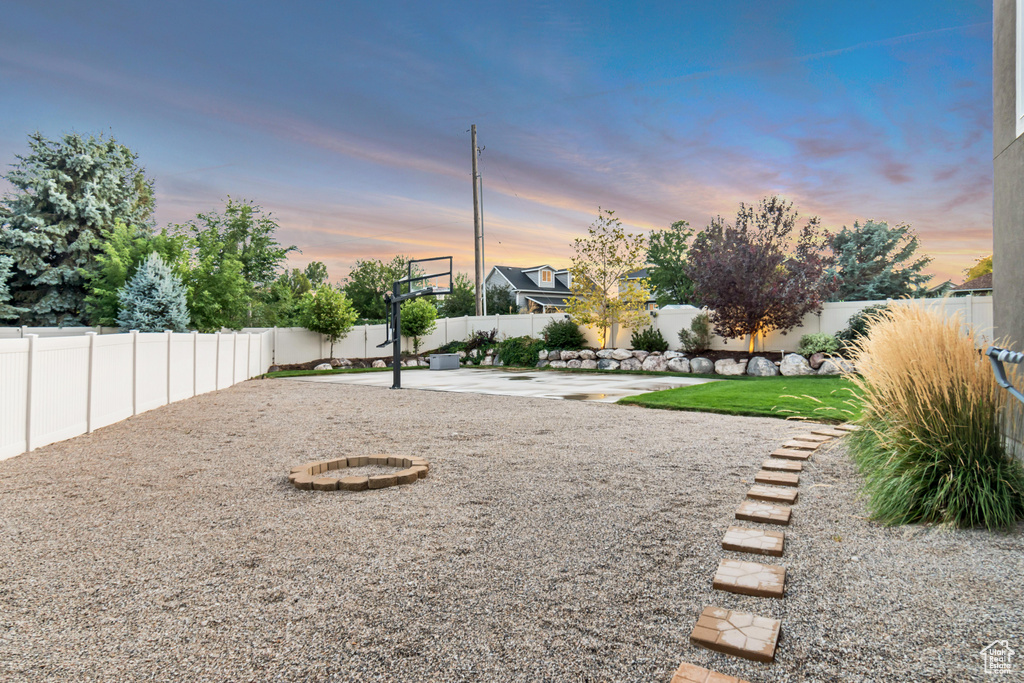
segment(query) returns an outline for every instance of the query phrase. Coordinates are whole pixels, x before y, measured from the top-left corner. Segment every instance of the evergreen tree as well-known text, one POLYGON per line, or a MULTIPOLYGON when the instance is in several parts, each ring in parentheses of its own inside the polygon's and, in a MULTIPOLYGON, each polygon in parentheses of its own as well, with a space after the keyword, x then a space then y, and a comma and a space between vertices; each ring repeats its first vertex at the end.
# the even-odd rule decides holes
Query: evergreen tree
POLYGON ((13 258, 9 256, 4 256, 0 255, 0 320, 9 317, 13 317, 17 314, 9 303, 11 297, 8 285, 8 281, 12 272, 13 258))
POLYGON ((100 242, 108 237, 118 218, 130 225, 148 225, 154 207, 152 183, 136 163, 137 155, 111 138, 67 134, 55 142, 36 132, 29 136, 30 154, 17 157, 18 161, 4 178, 17 190, 0 201, 0 254, 11 257, 14 265, 6 280, 11 302, 0 310, 0 315, 19 324, 72 326, 85 322, 86 279, 95 267, 100 242))
POLYGON ((164 262, 160 255, 153 251, 119 293, 120 312, 116 321, 118 326, 125 330, 138 330, 142 332, 160 332, 166 330, 182 332, 188 328, 189 319, 185 288, 181 281, 164 262))
POLYGON ((869 220, 862 225, 856 221, 852 229, 845 227, 830 240, 835 264, 827 273, 837 285, 832 301, 859 301, 909 297, 923 295, 932 276, 921 274, 922 269, 933 260, 926 256, 916 256, 920 241, 908 225, 901 224, 891 228, 887 223, 869 220))
MULTIPOLYGON (((519 314, 519 308, 516 302, 516 297, 512 290, 506 285, 487 287, 485 291, 487 306, 487 311, 489 315, 500 314, 519 314)), ((475 305, 473 311, 470 315, 475 314, 475 305)))

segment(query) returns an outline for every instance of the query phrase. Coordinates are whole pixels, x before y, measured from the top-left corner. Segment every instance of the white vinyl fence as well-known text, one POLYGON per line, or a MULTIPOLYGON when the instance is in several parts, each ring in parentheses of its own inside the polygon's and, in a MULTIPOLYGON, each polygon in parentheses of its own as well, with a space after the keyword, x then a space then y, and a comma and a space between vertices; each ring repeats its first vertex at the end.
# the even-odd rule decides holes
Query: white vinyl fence
POLYGON ((96 334, 93 328, 62 328, 70 334, 44 336, 30 333, 18 338, 0 338, 0 460, 102 427, 151 409, 200 394, 229 386, 264 372, 272 361, 272 333, 235 334, 147 333, 96 334))

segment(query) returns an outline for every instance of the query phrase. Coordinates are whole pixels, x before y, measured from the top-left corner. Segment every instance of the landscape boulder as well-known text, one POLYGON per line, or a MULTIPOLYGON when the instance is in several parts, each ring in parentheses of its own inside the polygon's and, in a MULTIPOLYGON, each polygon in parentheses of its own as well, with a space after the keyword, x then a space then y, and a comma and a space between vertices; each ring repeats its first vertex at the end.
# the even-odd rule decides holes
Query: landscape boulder
POLYGON ((620 365, 618 361, 608 358, 604 358, 599 360, 597 364, 598 369, 605 370, 618 370, 620 365))
POLYGON ((804 357, 795 353, 785 354, 779 368, 782 375, 787 376, 795 376, 815 374, 814 371, 804 357))
POLYGON ((825 359, 816 373, 820 375, 837 375, 846 372, 853 372, 854 368, 853 364, 843 359, 837 357, 825 359))
POLYGON ((714 363, 708 359, 703 357, 697 357, 690 360, 690 364, 691 372, 699 374, 712 374, 715 368, 714 363))
POLYGON ((545 359, 538 361, 535 366, 537 368, 543 368, 548 366, 549 365, 549 361, 545 359))
POLYGON ((827 356, 823 353, 819 352, 811 355, 808 360, 809 364, 812 369, 818 370, 825 361, 827 356))
POLYGON ((669 351, 664 352, 663 356, 667 360, 671 360, 683 356, 684 354, 674 351, 669 350, 669 351))
POLYGON ((593 350, 586 349, 579 351, 579 358, 582 360, 593 360, 597 358, 597 354, 593 350))
POLYGON ((482 366, 493 366, 493 357, 490 355, 486 355, 482 360, 480 364, 482 366))
POLYGON ((690 361, 686 358, 677 356, 667 361, 667 370, 673 372, 686 373, 690 373, 690 361))
POLYGON ((331 363, 322 363, 313 367, 314 371, 331 370, 333 366, 331 363))
POLYGON ((578 359, 573 359, 568 361, 567 362, 567 368, 581 368, 582 361, 578 359))
POLYGON ((633 357, 632 351, 628 349, 618 348, 613 350, 611 357, 612 359, 620 361, 633 357))
POLYGON ((642 369, 646 371, 665 371, 667 368, 667 362, 663 356, 651 354, 642 363, 642 369))
POLYGON ((548 360, 549 352, 548 350, 541 350, 538 355, 538 360, 543 361, 548 360))
POLYGON ((633 350, 631 355, 642 363, 650 354, 649 352, 642 350, 633 350))
POLYGON ((596 352, 596 357, 599 359, 613 359, 614 349, 602 349, 596 352))
POLYGON ((584 360, 581 360, 581 368, 586 369, 598 369, 599 365, 598 361, 593 359, 588 359, 584 360))
POLYGON ((458 355, 460 359, 464 359, 468 356, 467 355, 465 351, 458 351, 457 354, 458 355))
POLYGON ((552 368, 567 368, 567 362, 559 360, 550 361, 549 366, 552 368))
POLYGON ((560 360, 567 361, 575 360, 579 358, 579 352, 570 350, 563 350, 560 354, 560 360))
POLYGON ((774 362, 771 361, 764 357, 756 356, 748 361, 746 372, 748 375, 765 377, 778 375, 779 371, 774 362))
POLYGON ((638 370, 642 369, 642 364, 640 360, 632 356, 622 360, 620 363, 619 369, 624 370, 638 370))
POLYGON ((378 359, 379 360, 374 360, 371 365, 374 368, 382 368, 387 367, 386 363, 384 360, 378 359))
POLYGON ((555 350, 549 352, 547 357, 549 361, 557 361, 561 360, 560 351, 555 350))
POLYGON ((734 376, 742 375, 746 373, 747 360, 738 361, 731 359, 722 359, 714 362, 714 369, 716 374, 734 376))
POLYGON ((276 365, 272 365, 268 370, 268 372, 277 372, 281 371, 281 370, 280 366, 276 365))

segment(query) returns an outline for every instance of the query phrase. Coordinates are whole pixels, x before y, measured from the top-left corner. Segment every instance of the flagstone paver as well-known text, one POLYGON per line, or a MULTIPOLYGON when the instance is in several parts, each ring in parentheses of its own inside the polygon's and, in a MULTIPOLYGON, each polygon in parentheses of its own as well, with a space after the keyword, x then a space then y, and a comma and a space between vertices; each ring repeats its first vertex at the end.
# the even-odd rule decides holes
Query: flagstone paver
POLYGON ((780 598, 784 597, 786 569, 781 566, 764 564, 739 560, 722 559, 713 579, 713 589, 758 597, 780 598))
POLYGON ((778 506, 765 502, 750 500, 745 500, 734 513, 737 520, 750 521, 786 526, 790 523, 791 508, 778 506))
POLYGON ((785 448, 798 450, 813 451, 817 450, 822 444, 796 440, 791 440, 784 443, 782 447, 785 448))
POLYGON ((733 551, 773 556, 782 556, 784 550, 785 538, 785 532, 763 529, 754 529, 732 526, 727 531, 722 542, 723 549, 733 551))
POLYGON ((770 502, 792 504, 796 502, 798 497, 798 491, 789 488, 785 489, 771 486, 756 485, 751 487, 747 494, 748 498, 770 502))
POLYGON ((775 471, 800 472, 804 469, 802 463, 794 460, 780 459, 769 459, 762 462, 762 469, 775 471))
POLYGON ((355 491, 383 488, 396 485, 407 485, 427 476, 429 471, 429 463, 425 459, 417 457, 391 456, 382 454, 369 456, 351 456, 324 461, 312 462, 290 468, 288 481, 297 488, 305 490, 330 491, 338 490, 355 491), (362 476, 349 476, 338 478, 317 476, 328 471, 367 466, 368 465, 387 466, 405 468, 395 473, 370 477, 362 476))
POLYGON ((746 613, 710 606, 705 608, 691 634, 691 643, 719 652, 759 662, 773 662, 781 625, 779 621, 746 613))
POLYGON ((830 441, 834 437, 822 435, 819 431, 813 431, 813 433, 794 436, 792 440, 816 443, 824 443, 830 441))
POLYGON ((747 681, 713 671, 689 663, 683 662, 680 666, 671 679, 671 683, 748 683, 747 681))
POLYGON ((812 456, 813 451, 784 448, 780 448, 770 454, 771 457, 806 461, 812 456))
POLYGON ((755 477, 755 482, 762 484, 769 484, 795 487, 799 485, 799 474, 780 472, 773 472, 762 470, 755 477))
POLYGON ((839 438, 845 436, 847 432, 836 429, 821 429, 817 430, 813 430, 812 434, 816 435, 825 436, 832 438, 839 438))

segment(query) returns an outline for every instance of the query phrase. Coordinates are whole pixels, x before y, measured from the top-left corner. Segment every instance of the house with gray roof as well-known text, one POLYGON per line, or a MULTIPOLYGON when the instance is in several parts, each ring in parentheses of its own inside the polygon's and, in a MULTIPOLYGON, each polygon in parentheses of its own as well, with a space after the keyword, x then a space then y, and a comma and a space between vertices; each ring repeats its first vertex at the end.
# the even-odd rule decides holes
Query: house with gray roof
POLYGON ((564 311, 568 300, 571 296, 571 275, 567 269, 556 269, 547 264, 528 268, 520 268, 505 266, 493 266, 485 280, 486 288, 507 287, 515 294, 517 304, 522 312, 531 313, 548 313, 564 311))

